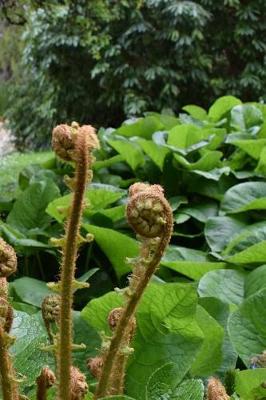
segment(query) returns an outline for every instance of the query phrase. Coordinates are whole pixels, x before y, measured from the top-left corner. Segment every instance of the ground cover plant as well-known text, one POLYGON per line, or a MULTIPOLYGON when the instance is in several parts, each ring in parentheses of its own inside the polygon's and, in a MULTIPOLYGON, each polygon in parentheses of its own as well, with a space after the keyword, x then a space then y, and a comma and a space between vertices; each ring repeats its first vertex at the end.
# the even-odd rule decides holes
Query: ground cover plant
MULTIPOLYGON (((100 396, 112 394, 114 399, 226 399, 263 400, 266 395, 265 345, 266 339, 264 322, 266 295, 265 211, 266 207, 265 180, 265 105, 258 103, 243 103, 231 95, 217 100, 208 111, 194 105, 186 106, 179 116, 150 113, 138 120, 129 120, 117 129, 102 129, 97 133, 101 147, 93 153, 97 158, 93 165, 94 180, 85 191, 85 201, 81 223, 80 252, 77 261, 75 286, 82 287, 89 281, 91 286, 78 289, 74 294, 73 330, 74 338, 73 365, 85 375, 90 391, 100 396), (139 243, 124 215, 136 195, 134 188, 137 182, 147 182, 151 185, 161 185, 171 208, 174 222, 171 241, 137 308, 136 323, 132 320, 134 335, 125 337, 122 367, 127 359, 124 394, 110 392, 100 393, 97 386, 103 361, 115 328, 107 322, 110 311, 128 304, 128 275, 136 261, 138 266, 139 243)), ((51 346, 41 314, 41 307, 45 298, 56 294, 44 282, 58 281, 60 253, 56 246, 61 245, 71 200, 72 181, 62 177, 73 174, 73 165, 60 162, 51 152, 35 155, 9 156, 2 167, 1 184, 1 237, 16 249, 19 267, 14 278, 9 279, 10 301, 16 312, 11 333, 18 338, 10 349, 13 355, 14 368, 21 378, 20 391, 30 398, 36 398, 36 381, 45 365, 55 372, 53 353, 42 349, 51 346), (12 164, 16 172, 16 177, 6 174, 12 164)), ((130 286, 142 281, 133 273, 130 286)), ((51 339, 57 328, 48 321, 51 339)), ((49 398, 55 398, 55 387, 48 390, 49 398)), ((152 187, 144 185, 144 189, 155 197, 152 187)), ((123 387, 116 379, 114 387, 123 387)))

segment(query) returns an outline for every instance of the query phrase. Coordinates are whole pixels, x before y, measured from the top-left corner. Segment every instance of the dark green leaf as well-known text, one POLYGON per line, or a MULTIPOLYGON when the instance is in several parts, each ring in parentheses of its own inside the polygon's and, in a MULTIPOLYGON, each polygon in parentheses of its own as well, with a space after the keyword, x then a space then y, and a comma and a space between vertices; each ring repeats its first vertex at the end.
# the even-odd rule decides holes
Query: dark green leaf
POLYGON ((165 254, 162 259, 161 264, 162 265, 180 273, 191 278, 196 280, 202 277, 205 273, 214 269, 219 269, 224 268, 226 264, 221 262, 215 262, 209 261, 205 253, 201 251, 182 247, 178 246, 169 246, 165 254))
POLYGON ((213 252, 221 252, 232 238, 243 229, 247 226, 245 223, 236 219, 236 218, 223 216, 216 216, 218 217, 209 218, 206 223, 204 231, 205 236, 208 244, 213 252))
MULTIPOLYGON (((137 324, 138 328, 133 344, 135 351, 129 365, 127 377, 127 393, 137 398, 144 398, 145 389, 148 378, 156 369, 161 366, 162 362, 166 363, 173 362, 178 366, 178 374, 176 378, 180 382, 190 367, 197 351, 198 351, 202 340, 202 334, 196 323, 195 317, 196 307, 196 295, 195 290, 191 285, 173 284, 163 284, 165 285, 151 284, 145 293, 137 312, 137 324)), ((107 325, 106 320, 109 311, 120 304, 122 299, 119 295, 109 294, 101 298, 90 302, 82 312, 82 316, 93 326, 99 330, 106 330, 107 325)))
POLYGON ((244 297, 244 290, 245 274, 239 271, 228 269, 221 269, 216 271, 211 271, 204 275, 201 279, 199 283, 198 290, 201 297, 214 297, 221 300, 222 302, 230 304, 241 304, 244 297))
POLYGON ((249 367, 251 363, 251 358, 258 354, 262 353, 266 347, 266 327, 263 316, 264 316, 266 304, 266 290, 264 289, 246 299, 239 308, 238 310, 233 313, 229 320, 229 332, 232 343, 235 348, 247 367, 249 367))
POLYGON ((31 229, 38 227, 43 228, 47 227, 50 221, 50 217, 45 212, 46 208, 49 203, 60 195, 59 189, 52 180, 47 180, 34 183, 27 188, 17 199, 12 210, 9 214, 7 220, 8 224, 15 228, 20 230, 25 233, 31 229))
POLYGON ((266 182, 245 182, 232 187, 226 192, 222 201, 221 206, 222 210, 227 214, 238 213, 251 210, 262 209, 266 209, 266 182))
POLYGON ((197 307, 196 319, 198 324, 204 335, 204 338, 202 346, 194 361, 190 370, 190 373, 194 376, 208 376, 216 371, 220 367, 222 360, 222 346, 224 334, 223 328, 217 323, 215 319, 211 317, 205 309, 200 306, 197 307))
POLYGON ((20 300, 26 303, 30 304, 34 306, 41 307, 44 298, 49 295, 54 294, 47 286, 46 283, 39 280, 27 277, 23 277, 15 280, 12 284, 14 290, 15 290, 16 294, 20 300))
POLYGON ((126 261, 127 258, 132 258, 137 256, 138 252, 139 246, 137 241, 125 235, 111 229, 99 227, 93 225, 83 224, 83 226, 88 232, 93 234, 95 240, 102 250, 106 255, 108 257, 114 268, 118 277, 120 277, 125 274, 129 272, 131 268, 126 261))

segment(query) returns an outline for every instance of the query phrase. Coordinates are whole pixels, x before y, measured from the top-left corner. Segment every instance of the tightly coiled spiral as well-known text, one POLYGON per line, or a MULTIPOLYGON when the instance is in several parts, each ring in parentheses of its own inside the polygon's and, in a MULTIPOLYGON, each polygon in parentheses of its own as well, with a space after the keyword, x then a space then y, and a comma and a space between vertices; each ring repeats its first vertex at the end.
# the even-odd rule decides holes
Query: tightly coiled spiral
POLYGON ((57 155, 57 156, 66 161, 71 161, 73 160, 73 156, 75 149, 75 135, 73 134, 73 130, 70 125, 64 124, 60 124, 53 129, 52 138, 52 145, 53 149, 57 155))
POLYGON ((94 378, 99 379, 101 375, 103 364, 103 358, 100 356, 99 356, 92 358, 88 359, 87 363, 87 367, 94 378))
POLYGON ((1 238, 0 239, 0 278, 5 278, 9 276, 17 270, 17 259, 16 254, 14 249, 1 238))
POLYGON ((77 368, 73 366, 71 368, 71 400, 83 400, 86 395, 88 391, 88 385, 86 382, 86 378, 84 374, 77 368))
POLYGON ((41 373, 39 377, 37 377, 36 381, 37 385, 39 385, 47 389, 53 386, 56 382, 56 377, 52 370, 48 367, 44 367, 41 371, 41 373))
POLYGON ((58 295, 50 295, 45 297, 42 303, 41 309, 42 311, 43 320, 46 322, 56 322, 59 320, 60 308, 60 296, 58 295))
POLYGON ((53 149, 57 155, 59 157, 65 161, 75 161, 76 157, 76 153, 77 135, 79 134, 87 136, 87 141, 88 151, 90 152, 94 149, 99 148, 99 141, 94 128, 90 125, 84 125, 80 127, 75 121, 70 126, 66 124, 61 124, 57 126, 53 129, 52 138, 52 145, 53 149))
POLYGON ((138 235, 148 238, 154 238, 163 235, 168 224, 171 223, 172 218, 170 206, 164 196, 162 187, 159 185, 151 185, 140 183, 134 183, 129 190, 129 201, 127 207, 127 216, 128 222, 138 235))

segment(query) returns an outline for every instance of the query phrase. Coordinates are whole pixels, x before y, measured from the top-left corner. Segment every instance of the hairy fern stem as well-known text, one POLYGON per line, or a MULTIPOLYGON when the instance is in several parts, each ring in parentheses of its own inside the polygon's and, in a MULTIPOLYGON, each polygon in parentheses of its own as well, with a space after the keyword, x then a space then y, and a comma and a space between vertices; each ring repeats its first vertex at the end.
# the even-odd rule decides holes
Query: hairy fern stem
POLYGON ((65 243, 63 249, 63 256, 61 270, 61 302, 59 320, 58 351, 57 349, 57 372, 59 376, 58 392, 57 396, 58 400, 71 400, 70 384, 72 359, 71 355, 72 349, 72 315, 73 293, 73 285, 78 246, 78 239, 83 207, 83 201, 88 175, 88 137, 84 134, 78 131, 77 136, 75 149, 76 159, 76 169, 74 181, 74 195, 69 217, 66 228, 65 243))

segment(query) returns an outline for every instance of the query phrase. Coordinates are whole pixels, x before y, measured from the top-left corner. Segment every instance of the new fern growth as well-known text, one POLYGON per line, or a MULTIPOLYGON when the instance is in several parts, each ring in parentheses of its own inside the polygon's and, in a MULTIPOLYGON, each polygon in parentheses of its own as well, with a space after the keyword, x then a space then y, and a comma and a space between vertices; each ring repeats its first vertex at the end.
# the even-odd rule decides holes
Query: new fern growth
POLYGON ((14 370, 11 357, 9 353, 9 348, 12 344, 14 339, 9 334, 13 319, 13 312, 12 308, 8 302, 8 284, 6 278, 16 271, 17 267, 17 258, 14 249, 1 238, 0 239, 0 372, 2 392, 3 400, 19 400, 19 394, 15 371, 14 370))
MULTIPOLYGON (((73 344, 72 333, 72 315, 73 293, 75 285, 75 267, 79 242, 81 218, 84 205, 84 196, 87 183, 91 181, 92 177, 92 164, 94 160, 92 154, 92 150, 99 147, 99 142, 94 130, 91 126, 81 126, 73 122, 72 127, 65 125, 59 125, 54 129, 52 142, 53 148, 57 155, 66 161, 72 161, 75 166, 75 175, 73 179, 69 181, 69 185, 73 191, 73 198, 68 220, 66 226, 66 230, 62 248, 62 258, 60 282, 59 284, 60 290, 61 302, 59 314, 59 330, 56 345, 57 360, 58 388, 57 396, 58 400, 74 400, 73 393, 73 385, 78 388, 77 380, 79 383, 81 379, 77 377, 77 370, 72 368, 72 358, 71 356, 73 344)), ((79 392, 80 396, 85 393, 85 384, 79 392)))
MULTIPOLYGON (((135 327, 135 312, 138 304, 152 276, 156 270, 160 262, 162 256, 170 240, 173 226, 172 210, 164 196, 162 187, 158 185, 151 185, 140 183, 136 183, 130 187, 129 194, 129 201, 127 207, 127 218, 129 223, 139 237, 141 243, 140 256, 134 261, 133 270, 128 289, 126 291, 126 302, 124 307, 119 311, 117 320, 115 324, 114 333, 107 348, 105 346, 102 352, 102 366, 99 380, 94 399, 99 399, 105 396, 115 394, 121 394, 123 390, 124 371, 126 364, 126 358, 130 354, 131 350, 129 346, 135 327)), ((109 322, 114 318, 109 316, 109 322)))
MULTIPOLYGON (((56 386, 56 400, 81 400, 85 398, 88 388, 85 377, 72 363, 72 350, 78 346, 73 343, 72 322, 72 316, 73 294, 75 290, 86 285, 75 280, 76 261, 79 245, 84 242, 92 239, 91 235, 85 239, 81 237, 80 230, 82 213, 84 206, 84 196, 87 185, 92 179, 93 150, 99 147, 99 142, 94 130, 91 126, 79 126, 76 122, 71 125, 60 125, 54 128, 52 142, 54 151, 62 159, 73 164, 75 168, 74 178, 67 177, 66 182, 73 193, 72 203, 68 213, 64 237, 52 241, 62 248, 62 259, 60 271, 60 282, 51 285, 58 293, 54 295, 47 296, 42 303, 42 314, 51 345, 46 348, 55 352, 56 368, 55 374, 49 367, 43 367, 36 381, 37 387, 36 400, 46 400, 49 388, 56 386)), ((133 260, 133 271, 129 281, 129 287, 125 289, 125 303, 123 307, 113 309, 108 316, 108 324, 113 333, 113 337, 104 343, 100 356, 88 360, 88 367, 99 382, 93 399, 99 399, 108 395, 122 394, 124 390, 124 382, 127 360, 132 351, 131 344, 136 328, 135 312, 139 302, 153 274, 156 270, 163 254, 171 238, 173 221, 171 208, 164 196, 163 189, 158 185, 152 185, 137 183, 130 187, 127 209, 127 217, 129 224, 135 231, 141 244, 139 257, 133 260)), ((7 277, 17 270, 17 262, 15 250, 0 238, 0 371, 3 400, 20 400, 18 386, 9 351, 9 347, 12 343, 12 338, 9 334, 13 318, 13 311, 8 302, 8 290, 7 277)))

